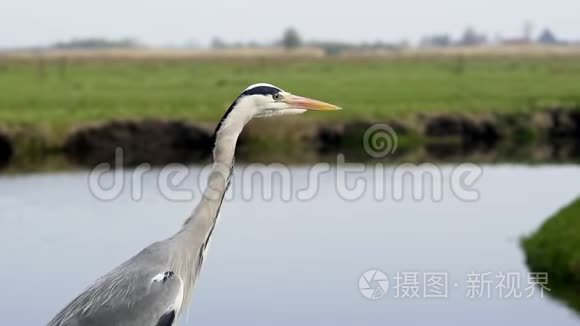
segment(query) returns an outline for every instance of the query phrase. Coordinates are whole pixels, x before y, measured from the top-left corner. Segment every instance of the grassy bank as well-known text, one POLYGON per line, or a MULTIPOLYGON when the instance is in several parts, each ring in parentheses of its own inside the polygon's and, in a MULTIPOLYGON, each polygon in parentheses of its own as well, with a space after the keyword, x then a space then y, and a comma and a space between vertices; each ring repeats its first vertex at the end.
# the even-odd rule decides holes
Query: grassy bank
MULTIPOLYGON (((18 159, 28 160, 32 157, 59 150, 71 131, 89 124, 122 119, 158 119, 185 120, 210 129, 241 90, 251 83, 265 81, 276 84, 295 93, 318 98, 338 104, 346 110, 329 114, 310 113, 296 119, 285 119, 275 123, 261 124, 259 130, 249 131, 255 136, 263 137, 266 143, 275 141, 286 144, 295 130, 311 134, 315 132, 319 121, 328 121, 329 125, 354 121, 404 121, 416 135, 424 128, 421 114, 460 113, 474 116, 479 120, 505 114, 520 122, 527 112, 556 106, 571 107, 580 106, 580 56, 548 56, 520 57, 447 55, 426 57, 324 58, 277 57, 259 58, 220 58, 177 59, 163 56, 142 58, 91 57, 87 58, 46 57, 0 58, 0 132, 10 136, 18 159)), ((531 124, 522 128, 531 130, 536 128, 531 124)))
POLYGON ((527 256, 527 261, 531 270, 539 272, 548 272, 554 295, 562 299, 580 311, 580 198, 560 211, 553 216, 534 234, 522 243, 527 256))
MULTIPOLYGON (((336 103, 345 108, 340 114, 324 115, 325 118, 345 120, 355 118, 381 119, 414 112, 451 112, 518 111, 556 105, 570 106, 580 104, 580 57, 550 58, 442 58, 390 60, 370 59, 308 59, 278 60, 272 59, 176 61, 154 60, 137 61, 107 60, 70 61, 65 59, 16 61, 8 60, 0 61, 0 120, 4 124, 27 124, 65 127, 83 122, 127 118, 184 118, 196 121, 214 121, 218 119, 236 95, 249 84, 260 81, 271 82, 298 94, 304 94, 336 103)), ((323 115, 308 115, 314 120, 323 115)))

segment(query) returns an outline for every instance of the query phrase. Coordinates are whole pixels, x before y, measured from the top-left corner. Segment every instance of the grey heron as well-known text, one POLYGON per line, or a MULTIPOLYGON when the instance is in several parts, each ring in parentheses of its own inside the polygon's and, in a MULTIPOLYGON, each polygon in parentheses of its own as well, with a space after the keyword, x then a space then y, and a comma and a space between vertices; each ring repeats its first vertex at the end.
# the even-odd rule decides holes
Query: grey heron
POLYGON ((195 282, 203 262, 207 246, 215 226, 223 200, 231 177, 237 140, 244 126, 253 118, 300 114, 308 110, 328 111, 341 109, 336 106, 323 102, 291 94, 273 85, 261 83, 249 86, 234 101, 216 127, 212 169, 209 175, 206 187, 198 204, 177 233, 165 240, 153 243, 131 258, 99 279, 70 303, 49 322, 48 326, 91 326, 95 325, 110 326, 163 326, 176 325, 183 308, 187 306, 195 282))

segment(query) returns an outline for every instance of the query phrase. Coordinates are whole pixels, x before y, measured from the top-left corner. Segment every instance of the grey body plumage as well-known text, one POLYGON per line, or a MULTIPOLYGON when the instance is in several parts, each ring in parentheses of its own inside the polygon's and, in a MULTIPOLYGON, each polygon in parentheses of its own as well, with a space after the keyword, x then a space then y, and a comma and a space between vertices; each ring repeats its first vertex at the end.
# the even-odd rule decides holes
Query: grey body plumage
POLYGON ((256 84, 249 87, 237 98, 219 123, 215 133, 214 161, 207 185, 197 206, 180 231, 168 239, 151 244, 133 257, 98 280, 70 303, 49 322, 48 326, 167 326, 176 325, 180 315, 189 303, 192 289, 201 268, 208 243, 215 227, 224 196, 228 188, 234 162, 234 156, 237 139, 243 128, 252 118, 269 116, 301 113, 308 109, 317 110, 335 110, 339 108, 329 104, 292 95, 268 84, 256 84))

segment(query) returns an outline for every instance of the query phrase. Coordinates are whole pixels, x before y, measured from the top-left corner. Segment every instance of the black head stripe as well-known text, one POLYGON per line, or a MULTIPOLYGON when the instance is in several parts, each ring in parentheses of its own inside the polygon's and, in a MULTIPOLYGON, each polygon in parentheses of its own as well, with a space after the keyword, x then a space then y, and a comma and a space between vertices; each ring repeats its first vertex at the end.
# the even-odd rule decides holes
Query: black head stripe
POLYGON ((239 96, 256 95, 273 95, 278 93, 281 92, 281 89, 271 86, 260 85, 246 90, 239 96))

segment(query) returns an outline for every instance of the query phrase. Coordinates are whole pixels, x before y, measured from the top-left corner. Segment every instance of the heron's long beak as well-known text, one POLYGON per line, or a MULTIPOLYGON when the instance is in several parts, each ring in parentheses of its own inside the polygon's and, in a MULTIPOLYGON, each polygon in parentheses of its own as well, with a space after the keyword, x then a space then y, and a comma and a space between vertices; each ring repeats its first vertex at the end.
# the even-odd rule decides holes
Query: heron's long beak
POLYGON ((308 98, 295 95, 288 95, 285 100, 288 104, 296 108, 300 109, 322 111, 330 111, 341 110, 341 108, 337 106, 324 102, 308 98))

